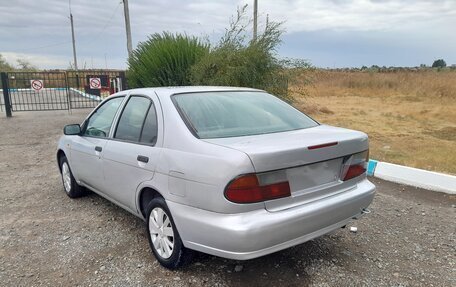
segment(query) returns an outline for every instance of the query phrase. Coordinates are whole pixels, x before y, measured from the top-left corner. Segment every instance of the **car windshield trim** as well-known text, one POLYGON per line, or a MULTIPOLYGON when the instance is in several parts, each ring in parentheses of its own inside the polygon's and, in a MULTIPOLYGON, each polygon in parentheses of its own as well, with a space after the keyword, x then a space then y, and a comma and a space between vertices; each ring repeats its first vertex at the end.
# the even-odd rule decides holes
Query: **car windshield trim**
MULTIPOLYGON (((270 134, 294 131, 319 126, 318 122, 277 97, 260 90, 249 90, 225 90, 185 92, 172 94, 171 99, 175 107, 188 129, 196 138, 203 139, 227 138, 270 134), (214 108, 225 107, 225 114, 230 114, 229 107, 222 102, 218 103, 219 107, 214 99, 218 96, 230 100, 234 99, 237 102, 232 102, 231 112, 244 109, 250 111, 247 113, 254 121, 256 115, 259 122, 264 121, 266 116, 276 119, 277 124, 243 126, 248 120, 241 121, 238 126, 228 127, 215 126, 210 128, 207 125, 202 127, 198 118, 193 115, 189 115, 188 107, 184 107, 190 103, 184 103, 180 98, 192 96, 201 96, 196 101, 201 100, 201 97, 213 97, 214 108), (239 101, 239 94, 245 93, 246 100, 239 101), (253 105, 256 99, 261 106, 253 105), (236 104, 244 104, 236 108, 236 104)), ((216 112, 212 112, 215 120, 224 121, 223 115, 216 112)), ((201 116, 207 118, 207 114, 201 113, 201 105, 193 104, 199 110, 201 116)), ((208 108, 211 103, 206 103, 208 108)))

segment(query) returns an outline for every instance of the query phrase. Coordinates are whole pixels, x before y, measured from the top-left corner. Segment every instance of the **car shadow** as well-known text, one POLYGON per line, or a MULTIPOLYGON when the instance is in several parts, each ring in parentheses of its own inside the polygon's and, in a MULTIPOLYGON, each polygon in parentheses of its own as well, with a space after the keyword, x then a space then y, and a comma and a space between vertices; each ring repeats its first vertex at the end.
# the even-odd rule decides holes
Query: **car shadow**
MULTIPOLYGON (((204 283, 211 284, 215 280, 225 286, 305 286, 311 283, 312 276, 322 266, 332 265, 343 262, 344 251, 350 248, 337 231, 336 232, 275 253, 258 258, 244 261, 226 259, 202 253, 196 252, 191 264, 180 270, 169 273, 165 272, 171 276, 190 277, 195 278, 204 283)), ((120 229, 130 230, 133 224, 138 230, 128 233, 132 241, 137 241, 139 237, 143 242, 139 248, 143 250, 149 250, 145 228, 145 224, 142 220, 110 202, 97 194, 91 193, 83 200, 96 205, 102 205, 106 216, 111 217, 123 218, 123 220, 117 220, 116 224, 124 225, 120 229)), ((153 268, 162 268, 150 252, 150 256, 144 260, 152 262, 153 268)), ((153 276, 154 270, 148 270, 145 278, 153 276)))
MULTIPOLYGON (((216 270, 225 284, 231 286, 303 286, 311 283, 312 275, 317 271, 319 266, 327 264, 333 264, 334 255, 339 252, 338 244, 340 241, 337 235, 324 236, 278 252, 254 259, 243 261, 231 260, 205 254, 198 252, 194 259, 193 264, 187 267, 183 272, 194 273, 194 271, 201 271, 209 269, 216 270)), ((204 274, 207 276, 212 275, 210 273, 204 274)))

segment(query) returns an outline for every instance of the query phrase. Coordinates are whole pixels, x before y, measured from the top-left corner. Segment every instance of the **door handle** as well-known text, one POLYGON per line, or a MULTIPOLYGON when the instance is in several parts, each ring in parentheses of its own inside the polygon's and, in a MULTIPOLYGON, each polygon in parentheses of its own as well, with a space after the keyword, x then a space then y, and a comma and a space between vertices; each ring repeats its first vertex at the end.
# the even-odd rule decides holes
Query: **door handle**
POLYGON ((95 151, 100 152, 102 151, 102 147, 100 146, 95 146, 95 151))
POLYGON ((138 155, 137 158, 137 160, 141 162, 148 163, 149 159, 148 157, 140 155, 138 155))

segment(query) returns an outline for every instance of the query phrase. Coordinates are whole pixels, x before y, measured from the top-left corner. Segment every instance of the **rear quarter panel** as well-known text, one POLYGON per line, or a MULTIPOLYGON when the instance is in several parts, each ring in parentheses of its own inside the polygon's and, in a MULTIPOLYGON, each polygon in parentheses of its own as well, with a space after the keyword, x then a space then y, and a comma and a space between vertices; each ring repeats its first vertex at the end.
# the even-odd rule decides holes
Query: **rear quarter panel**
POLYGON ((243 152, 203 141, 195 137, 186 126, 171 100, 169 95, 159 97, 163 113, 164 125, 163 148, 156 166, 156 174, 150 182, 143 183, 140 188, 146 186, 153 187, 163 195, 167 200, 215 212, 226 213, 244 212, 265 207, 263 203, 245 205, 235 204, 227 200, 224 196, 224 190, 226 186, 232 179, 241 174, 255 172, 249 157, 243 152))

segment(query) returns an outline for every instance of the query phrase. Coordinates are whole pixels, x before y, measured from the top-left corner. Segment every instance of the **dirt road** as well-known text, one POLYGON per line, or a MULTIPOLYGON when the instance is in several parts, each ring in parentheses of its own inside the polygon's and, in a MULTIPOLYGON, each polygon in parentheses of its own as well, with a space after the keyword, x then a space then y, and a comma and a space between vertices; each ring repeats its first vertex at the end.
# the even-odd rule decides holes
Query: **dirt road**
POLYGON ((199 254, 192 265, 181 271, 173 272, 161 268, 150 253, 143 222, 137 218, 96 195, 91 195, 73 201, 64 194, 55 160, 56 142, 65 124, 79 122, 88 111, 80 110, 70 115, 66 112, 15 113, 12 119, 0 118, 0 286, 100 286, 361 286, 456 286, 456 197, 372 179, 379 189, 371 209, 371 214, 351 224, 358 227, 357 234, 345 229, 290 249, 257 259, 243 262, 223 259, 207 255, 199 254))

